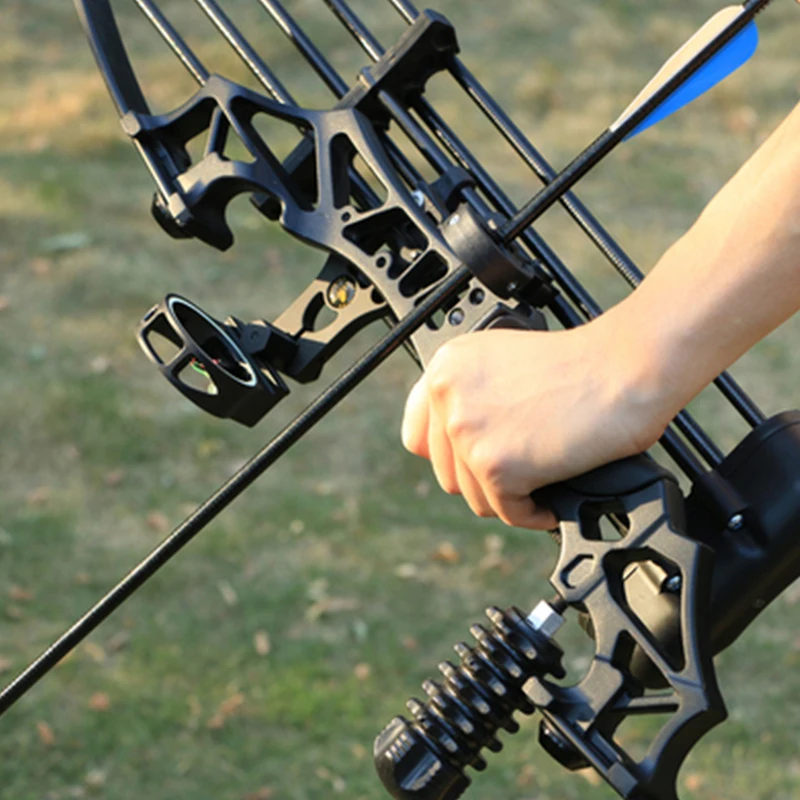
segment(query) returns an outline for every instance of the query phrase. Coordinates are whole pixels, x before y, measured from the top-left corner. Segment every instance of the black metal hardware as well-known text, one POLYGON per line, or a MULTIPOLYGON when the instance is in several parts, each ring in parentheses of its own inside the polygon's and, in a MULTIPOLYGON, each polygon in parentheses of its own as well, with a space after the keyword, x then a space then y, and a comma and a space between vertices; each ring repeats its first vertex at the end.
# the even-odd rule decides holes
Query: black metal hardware
MULTIPOLYGON (((178 551, 401 344, 424 366, 438 347, 458 332, 498 327, 547 330, 546 312, 567 328, 599 315, 600 307, 530 222, 558 201, 632 287, 643 274, 570 189, 625 133, 602 136, 558 175, 460 62, 454 26, 434 11, 418 12, 408 0, 388 0, 410 26, 386 51, 343 0, 324 0, 373 61, 349 87, 277 0, 258 0, 335 95, 330 111, 302 109, 215 0, 202 0, 202 9, 264 87, 262 94, 210 73, 153 0, 134 0, 200 87, 172 113, 153 115, 131 67, 108 0, 75 0, 125 130, 156 182, 153 216, 175 238, 195 237, 221 250, 234 244, 224 212, 234 196, 248 193, 257 212, 322 253, 323 267, 297 299, 276 320, 219 321, 186 299, 171 294, 147 314, 139 329, 140 344, 172 385, 207 412, 252 426, 289 392, 285 379, 310 383, 358 330, 381 319, 391 330, 0 694, 1 714, 178 551), (546 187, 520 211, 423 95, 431 77, 443 71, 450 74, 546 187), (255 122, 263 115, 296 131, 300 143, 281 161, 255 122), (425 181, 395 131, 400 130, 437 176, 425 181), (207 137, 204 155, 193 162, 186 144, 198 136, 207 137), (251 159, 233 159, 229 146, 237 138, 251 159)), ((577 611, 596 644, 596 654, 585 677, 568 689, 548 679, 563 674, 551 633, 516 610, 490 612, 491 630, 476 628, 477 647, 460 646, 461 666, 443 665, 444 684, 426 683, 429 700, 412 706, 413 721, 395 719, 375 744, 379 772, 395 798, 455 799, 468 786, 465 767, 483 768, 481 748, 498 749, 497 730, 514 731, 513 712, 542 712, 540 742, 568 770, 590 765, 623 797, 675 800, 675 776, 695 741, 725 716, 711 661, 800 571, 800 411, 764 421, 764 415, 729 375, 721 375, 717 387, 755 430, 727 457, 687 412, 680 413, 661 442, 694 487, 685 506, 675 478, 646 456, 620 461, 543 493, 560 516, 560 555, 551 581, 558 593, 554 613, 577 611), (630 756, 615 737, 621 725, 635 714, 662 714, 665 723, 643 759, 630 756), (609 538, 602 520, 618 531, 609 538)), ((769 0, 747 0, 747 15, 758 13, 769 0)))
POLYGON ((374 750, 376 768, 385 787, 396 800, 453 800, 463 794, 470 782, 464 771, 467 766, 480 770, 486 769, 486 762, 479 752, 485 747, 496 753, 503 747, 495 734, 501 729, 514 734, 520 728, 513 718, 514 713, 532 714, 536 708, 522 689, 528 680, 550 674, 561 678, 566 674, 561 664, 562 652, 515 607, 504 611, 492 607, 485 612, 491 624, 490 630, 475 624, 470 631, 477 641, 475 648, 462 643, 455 647, 461 661, 459 668, 447 661, 438 666, 445 679, 443 684, 429 680, 422 686, 430 698, 424 705, 418 700, 409 701, 408 706, 414 718, 413 723, 401 717, 394 718, 375 741, 374 750))
MULTIPOLYGON (((170 294, 163 302, 149 311, 140 325, 138 338, 145 352, 171 384, 202 409, 218 417, 230 418, 249 426, 254 425, 288 393, 288 389, 278 374, 263 363, 257 365, 250 356, 250 352, 266 349, 270 340, 279 335, 277 329, 264 326, 260 331, 253 326, 242 335, 242 329, 220 323, 184 298, 170 294), (166 356, 163 350, 164 344, 173 346, 173 352, 166 356)), ((282 336, 281 345, 290 347, 292 343, 282 336)))
MULTIPOLYGON (((542 669, 518 667, 511 681, 504 666, 510 653, 518 655, 519 647, 502 647, 481 639, 485 675, 502 675, 503 696, 513 710, 544 715, 540 738, 546 750, 569 769, 591 766, 624 798, 675 800, 677 772, 696 741, 727 716, 713 670, 708 614, 713 562, 712 549, 686 537, 683 498, 674 477, 646 456, 622 460, 545 491, 559 519, 560 554, 551 578, 562 608, 574 608, 588 615, 597 651, 583 679, 567 688, 548 680, 547 672, 559 677, 552 664, 542 669), (645 714, 665 718, 661 730, 643 757, 634 758, 615 739, 619 727, 631 716, 645 714), (613 518, 619 531, 614 538, 603 534, 601 518, 613 518), (514 694, 526 682, 526 693, 514 694)), ((411 702, 416 724, 396 719, 376 741, 377 770, 396 798, 436 800, 459 796, 468 783, 462 769, 467 765, 484 767, 476 755, 498 728, 492 703, 466 677, 474 667, 469 653, 461 670, 443 669, 448 680, 443 691, 436 685, 425 687, 433 699, 423 707, 411 702), (439 776, 418 793, 406 790, 403 780, 429 771, 439 776), (458 746, 442 746, 436 736, 441 729, 450 734, 458 746), (437 756, 443 765, 439 770, 431 765, 437 756)), ((512 627, 497 615, 492 620, 505 633, 512 629, 519 643, 526 628, 516 616, 512 627)))

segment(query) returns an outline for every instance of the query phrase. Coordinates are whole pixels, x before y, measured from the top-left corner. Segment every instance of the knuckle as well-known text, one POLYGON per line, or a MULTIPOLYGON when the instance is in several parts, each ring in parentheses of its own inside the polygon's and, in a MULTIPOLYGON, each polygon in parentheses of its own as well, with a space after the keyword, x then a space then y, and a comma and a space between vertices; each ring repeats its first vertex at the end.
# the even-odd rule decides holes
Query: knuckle
POLYGON ((473 472, 485 488, 496 491, 501 485, 504 476, 507 472, 508 466, 503 456, 491 447, 477 446, 472 451, 470 462, 473 472))
POLYGON ((469 433, 472 428, 471 419, 465 404, 458 402, 454 402, 448 410, 447 417, 445 421, 445 432, 452 441, 462 440, 469 433))
POLYGON ((451 388, 454 378, 453 360, 452 353, 453 349, 450 343, 446 343, 435 353, 428 366, 426 373, 429 388, 432 395, 439 397, 446 395, 451 388))

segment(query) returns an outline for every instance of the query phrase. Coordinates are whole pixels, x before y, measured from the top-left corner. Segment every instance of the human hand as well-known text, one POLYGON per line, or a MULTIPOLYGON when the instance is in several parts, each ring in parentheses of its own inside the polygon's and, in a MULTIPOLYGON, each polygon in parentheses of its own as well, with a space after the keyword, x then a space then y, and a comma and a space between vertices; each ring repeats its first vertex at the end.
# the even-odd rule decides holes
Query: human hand
POLYGON ((550 510, 536 506, 530 493, 543 486, 572 477, 609 462, 645 450, 658 439, 672 415, 645 392, 647 369, 615 338, 617 333, 604 317, 578 329, 546 333, 512 330, 495 330, 472 333, 454 339, 440 349, 408 397, 402 431, 403 443, 411 452, 431 460, 437 480, 447 493, 462 494, 474 513, 482 517, 499 517, 506 525, 547 530, 558 523, 550 510))

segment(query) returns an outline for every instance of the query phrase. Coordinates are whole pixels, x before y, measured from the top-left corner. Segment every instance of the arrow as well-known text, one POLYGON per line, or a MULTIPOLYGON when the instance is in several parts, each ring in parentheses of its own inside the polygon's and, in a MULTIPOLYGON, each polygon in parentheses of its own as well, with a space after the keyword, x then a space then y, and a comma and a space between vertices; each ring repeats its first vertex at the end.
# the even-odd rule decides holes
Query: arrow
POLYGON ((498 231, 501 241, 509 244, 556 202, 620 143, 662 120, 707 91, 745 63, 755 51, 758 41, 754 19, 772 0, 748 0, 742 5, 725 8, 714 16, 671 57, 628 107, 619 118, 507 222, 498 231))
MULTIPOLYGON (((758 30, 755 21, 751 21, 743 30, 718 51, 716 55, 689 78, 631 132, 624 139, 629 140, 673 114, 707 92, 743 66, 756 52, 759 42, 758 30)), ((681 47, 674 53, 610 128, 613 132, 649 100, 675 75, 742 14, 742 6, 730 6, 717 13, 681 47)))

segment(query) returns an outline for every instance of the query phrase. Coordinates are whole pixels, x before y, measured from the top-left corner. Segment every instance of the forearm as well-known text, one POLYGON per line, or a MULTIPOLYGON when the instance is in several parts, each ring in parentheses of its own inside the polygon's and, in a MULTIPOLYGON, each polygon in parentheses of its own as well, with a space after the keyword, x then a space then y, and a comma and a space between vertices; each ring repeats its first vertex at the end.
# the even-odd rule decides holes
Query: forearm
POLYGON ((712 201, 690 231, 664 255, 638 290, 596 322, 613 341, 629 377, 631 390, 639 393, 642 403, 654 406, 664 423, 727 366, 800 308, 800 105, 712 201))

